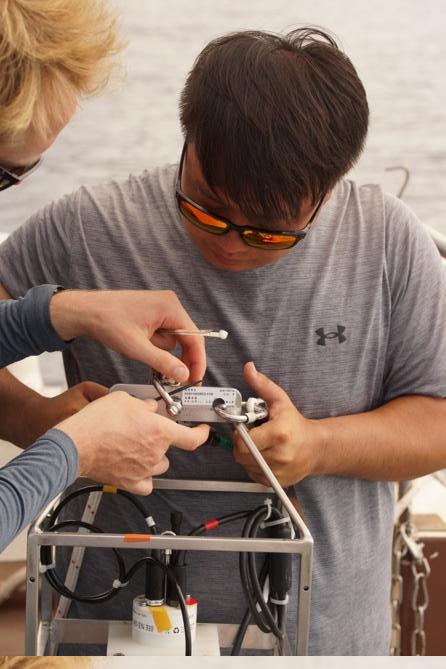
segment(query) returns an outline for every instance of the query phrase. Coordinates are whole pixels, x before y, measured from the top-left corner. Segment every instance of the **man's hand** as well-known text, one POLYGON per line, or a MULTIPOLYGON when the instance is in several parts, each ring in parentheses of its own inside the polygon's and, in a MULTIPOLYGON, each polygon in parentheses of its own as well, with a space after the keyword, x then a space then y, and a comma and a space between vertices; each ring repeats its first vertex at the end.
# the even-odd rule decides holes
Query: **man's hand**
POLYGON ((50 398, 34 393, 27 399, 23 407, 24 426, 20 433, 20 441, 15 440, 17 445, 24 448, 32 444, 36 439, 62 420, 78 412, 91 402, 107 394, 108 390, 103 386, 89 381, 77 384, 61 394, 50 398))
MULTIPOLYGON (((296 408, 284 390, 263 374, 255 369, 254 363, 250 362, 245 365, 244 374, 246 380, 254 390, 256 395, 267 402, 269 410, 269 420, 265 423, 250 430, 251 437, 283 487, 291 485, 312 474, 315 466, 315 454, 317 450, 313 450, 313 445, 318 437, 318 423, 304 418, 296 408)), ((237 462, 243 466, 254 481, 267 485, 269 484, 238 433, 234 437, 234 456, 237 462)))
POLYGON ((194 330, 198 329, 181 304, 175 293, 171 291, 146 291, 140 290, 124 291, 73 291, 67 290, 54 295, 50 303, 50 314, 53 325, 61 338, 67 340, 83 335, 97 340, 109 348, 135 360, 139 360, 167 376, 180 382, 200 380, 203 376, 206 368, 204 340, 202 336, 191 336, 171 335, 156 333, 160 329, 183 329, 194 330), (164 349, 174 349, 178 342, 182 348, 182 362, 164 349))
POLYGON ((153 400, 142 401, 122 392, 115 392, 92 403, 77 414, 56 425, 57 429, 62 430, 72 438, 78 450, 80 459, 79 474, 103 483, 113 485, 136 494, 147 495, 152 491, 152 476, 162 474, 168 469, 169 463, 165 454, 171 444, 179 448, 192 451, 207 440, 209 433, 209 426, 201 425, 191 428, 180 425, 169 419, 155 413, 157 409, 157 403, 153 400))

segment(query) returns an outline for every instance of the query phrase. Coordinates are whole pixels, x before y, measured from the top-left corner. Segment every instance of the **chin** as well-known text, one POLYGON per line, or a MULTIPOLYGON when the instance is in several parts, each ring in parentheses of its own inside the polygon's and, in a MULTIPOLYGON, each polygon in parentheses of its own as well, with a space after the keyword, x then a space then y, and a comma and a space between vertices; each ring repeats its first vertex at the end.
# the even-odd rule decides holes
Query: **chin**
POLYGON ((242 271, 253 268, 252 263, 245 260, 239 260, 224 258, 216 254, 202 253, 208 262, 219 269, 227 271, 231 271, 235 272, 242 271))
POLYGON ((206 260, 213 266, 221 270, 229 272, 240 272, 252 270, 256 269, 263 266, 265 264, 270 264, 268 263, 258 263, 246 261, 233 261, 220 258, 208 255, 205 255, 206 260))

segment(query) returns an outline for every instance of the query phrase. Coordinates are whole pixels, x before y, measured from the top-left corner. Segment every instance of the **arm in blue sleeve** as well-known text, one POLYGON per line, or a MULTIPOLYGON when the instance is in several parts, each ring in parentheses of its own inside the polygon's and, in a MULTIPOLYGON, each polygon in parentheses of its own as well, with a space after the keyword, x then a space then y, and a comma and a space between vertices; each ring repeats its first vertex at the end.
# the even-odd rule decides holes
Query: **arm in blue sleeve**
POLYGON ((25 526, 55 497, 74 481, 77 475, 79 459, 77 450, 71 438, 61 430, 53 428, 40 438, 30 447, 0 470, 0 553, 25 526))
POLYGON ((50 320, 49 305, 51 298, 58 286, 52 285, 42 285, 30 289, 24 297, 14 300, 8 300, 0 302, 0 368, 31 355, 37 355, 45 351, 63 350, 68 344, 59 337, 50 320))

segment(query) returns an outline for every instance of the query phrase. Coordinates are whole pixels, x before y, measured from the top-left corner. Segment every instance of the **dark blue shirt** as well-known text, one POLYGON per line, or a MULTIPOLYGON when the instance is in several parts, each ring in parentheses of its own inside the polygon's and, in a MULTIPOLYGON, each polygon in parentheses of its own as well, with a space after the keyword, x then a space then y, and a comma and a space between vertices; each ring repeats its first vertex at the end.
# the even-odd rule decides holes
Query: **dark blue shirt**
MULTIPOLYGON (((76 479, 78 467, 78 452, 70 436, 57 429, 50 429, 31 446, 0 470, 0 553, 18 533, 57 495, 76 479)), ((58 335, 51 322, 49 312, 50 299, 58 287, 53 285, 43 285, 30 289, 23 298, 0 302, 0 368, 31 355, 37 355, 45 351, 62 350, 67 345, 58 335)))

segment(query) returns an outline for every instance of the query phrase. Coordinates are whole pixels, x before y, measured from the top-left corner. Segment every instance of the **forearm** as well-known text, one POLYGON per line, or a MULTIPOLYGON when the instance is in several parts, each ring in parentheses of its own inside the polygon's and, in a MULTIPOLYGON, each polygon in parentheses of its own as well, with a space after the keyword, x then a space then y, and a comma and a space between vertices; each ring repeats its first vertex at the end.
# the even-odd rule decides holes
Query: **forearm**
POLYGON ((22 447, 28 446, 33 441, 34 433, 30 423, 30 416, 34 414, 32 408, 38 404, 43 399, 41 395, 23 384, 6 369, 0 369, 0 438, 22 447))
POLYGON ((96 323, 103 317, 101 310, 104 292, 98 291, 65 290, 55 295, 51 300, 50 307, 50 316, 52 324, 62 339, 68 341, 80 336, 94 335, 96 323))
POLYGON ((392 401, 373 411, 354 415, 329 418, 316 421, 319 435, 315 449, 314 467, 310 475, 336 475, 375 480, 403 480, 415 478, 446 467, 446 403, 444 399, 421 396, 407 396, 392 401))
POLYGON ((79 460, 75 445, 67 435, 59 430, 51 430, 42 437, 29 449, 20 455, 0 470, 0 553, 23 527, 29 523, 52 499, 74 481, 77 475, 79 460))

